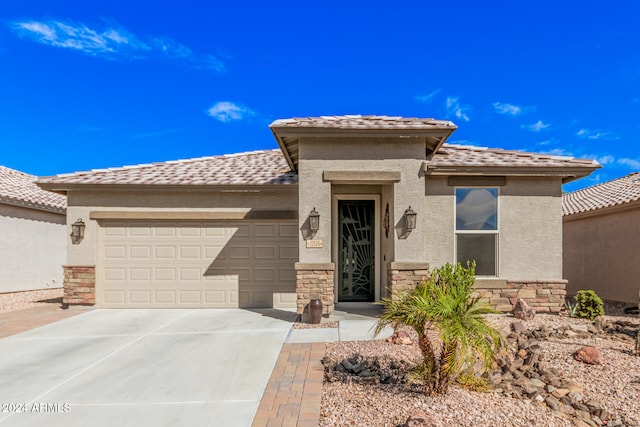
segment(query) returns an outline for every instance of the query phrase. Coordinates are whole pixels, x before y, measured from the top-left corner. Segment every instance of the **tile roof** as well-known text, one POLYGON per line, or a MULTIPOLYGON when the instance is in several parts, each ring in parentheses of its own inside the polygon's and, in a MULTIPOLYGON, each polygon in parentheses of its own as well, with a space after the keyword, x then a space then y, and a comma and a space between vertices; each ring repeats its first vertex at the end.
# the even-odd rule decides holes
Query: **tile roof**
POLYGON ((558 156, 511 150, 450 144, 445 143, 434 156, 428 162, 428 168, 447 167, 559 167, 557 168, 582 166, 587 167, 600 167, 596 161, 585 159, 578 159, 566 156, 558 156))
MULTIPOLYGON (((66 184, 137 185, 252 185, 297 184, 297 174, 291 171, 281 151, 277 150, 263 150, 229 155, 215 156, 95 170, 40 178, 38 182, 48 188, 64 188, 66 184)), ((463 167, 556 167, 560 168, 573 167, 595 168, 599 166, 595 161, 574 158, 479 147, 445 144, 427 162, 429 169, 463 167)))
POLYGON ((627 176, 563 195, 563 215, 565 216, 593 211, 625 204, 640 200, 640 172, 636 172, 628 175, 627 176))
POLYGON ((274 121, 270 126, 272 128, 313 128, 336 129, 427 129, 450 128, 457 128, 453 122, 444 120, 436 120, 432 118, 410 118, 395 116, 373 116, 351 115, 346 115, 342 116, 327 116, 300 118, 279 119, 274 121))
POLYGON ((66 197, 62 195, 41 189, 35 183, 38 177, 12 169, 0 165, 0 202, 19 205, 32 208, 63 213, 66 208, 66 197))
POLYGON ((107 184, 150 185, 248 185, 293 184, 297 183, 297 175, 290 170, 285 159, 280 150, 263 150, 258 151, 234 154, 138 165, 88 171, 40 178, 38 184, 45 184, 47 188, 51 188, 51 184, 107 184))

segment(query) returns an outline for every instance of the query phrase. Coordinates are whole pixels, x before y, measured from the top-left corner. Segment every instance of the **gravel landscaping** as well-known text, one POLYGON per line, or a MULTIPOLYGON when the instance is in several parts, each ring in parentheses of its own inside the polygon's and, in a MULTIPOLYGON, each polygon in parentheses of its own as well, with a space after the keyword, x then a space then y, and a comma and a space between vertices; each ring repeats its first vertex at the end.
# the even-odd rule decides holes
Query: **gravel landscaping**
POLYGON ((0 293, 0 313, 6 312, 10 312, 48 304, 54 303, 62 303, 62 299, 64 292, 63 288, 56 288, 52 289, 49 289, 26 291, 7 293, 0 293))
POLYGON ((425 397, 417 385, 406 384, 404 374, 420 356, 412 330, 408 332, 414 343, 406 345, 392 343, 382 340, 327 343, 320 426, 403 426, 409 416, 423 412, 431 424, 413 424, 439 426, 580 426, 599 425, 640 426, 640 357, 633 356, 634 338, 638 325, 638 315, 624 315, 621 306, 607 304, 605 316, 598 323, 562 316, 538 314, 532 321, 522 322, 509 315, 492 315, 489 320, 509 336, 512 352, 488 377, 493 384, 487 392, 477 392, 453 385, 445 396, 425 397), (602 364, 591 365, 575 360, 576 352, 584 346, 595 347, 602 354, 602 364), (365 367, 364 374, 357 375, 343 367, 352 363, 365 367), (540 370, 519 367, 528 362, 540 370), (522 378, 509 381, 514 373, 522 378))

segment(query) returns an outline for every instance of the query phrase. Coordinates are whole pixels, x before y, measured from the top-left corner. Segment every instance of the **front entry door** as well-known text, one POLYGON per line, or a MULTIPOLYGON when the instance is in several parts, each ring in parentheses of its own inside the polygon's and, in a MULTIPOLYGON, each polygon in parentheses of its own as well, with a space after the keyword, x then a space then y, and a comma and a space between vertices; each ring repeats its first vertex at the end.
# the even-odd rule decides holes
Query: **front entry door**
POLYGON ((375 293, 375 262, 374 221, 374 200, 360 200, 354 201, 338 200, 338 225, 339 229, 338 244, 338 266, 339 270, 338 279, 338 300, 343 302, 350 301, 374 301, 375 293))

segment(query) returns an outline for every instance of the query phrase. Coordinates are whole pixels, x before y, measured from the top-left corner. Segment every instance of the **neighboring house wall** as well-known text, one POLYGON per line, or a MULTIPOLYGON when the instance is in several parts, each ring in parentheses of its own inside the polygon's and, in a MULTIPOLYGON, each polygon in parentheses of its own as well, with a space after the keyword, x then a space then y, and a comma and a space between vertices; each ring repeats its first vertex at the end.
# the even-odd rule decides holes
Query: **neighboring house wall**
POLYGON ((601 211, 595 215, 573 215, 565 218, 563 230, 564 248, 564 275, 569 280, 568 293, 573 296, 580 290, 592 289, 603 299, 637 304, 640 285, 640 263, 637 258, 640 253, 640 233, 638 227, 640 223, 640 207, 636 204, 632 209, 618 210, 611 212, 601 211))
POLYGON ((66 257, 65 214, 59 214, 4 204, 0 203, 0 258, 3 266, 0 270, 0 293, 57 288, 61 288, 63 284, 63 273, 62 266, 66 257))
MULTIPOLYGON (((498 216, 499 226, 499 242, 498 277, 503 279, 526 281, 562 279, 562 255, 561 182, 559 178, 531 178, 507 177, 505 186, 499 186, 498 216)), ((448 177, 427 177, 426 186, 426 207, 421 224, 425 228, 426 242, 426 259, 432 268, 455 261, 454 237, 455 185, 449 185, 448 177)), ((472 184, 474 179, 470 177, 466 181, 472 184)), ((477 183, 484 182, 479 177, 477 183)))

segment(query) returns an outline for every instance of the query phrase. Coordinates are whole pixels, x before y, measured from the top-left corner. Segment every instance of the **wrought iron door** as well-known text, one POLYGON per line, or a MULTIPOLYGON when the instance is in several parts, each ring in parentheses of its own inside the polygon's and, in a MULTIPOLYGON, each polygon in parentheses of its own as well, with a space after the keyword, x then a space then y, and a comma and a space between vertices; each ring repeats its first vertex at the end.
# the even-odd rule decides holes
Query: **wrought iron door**
POLYGON ((339 301, 373 301, 375 288, 375 254, 374 229, 374 201, 338 201, 338 223, 339 231, 338 242, 339 246, 338 251, 339 285, 338 294, 339 301))

